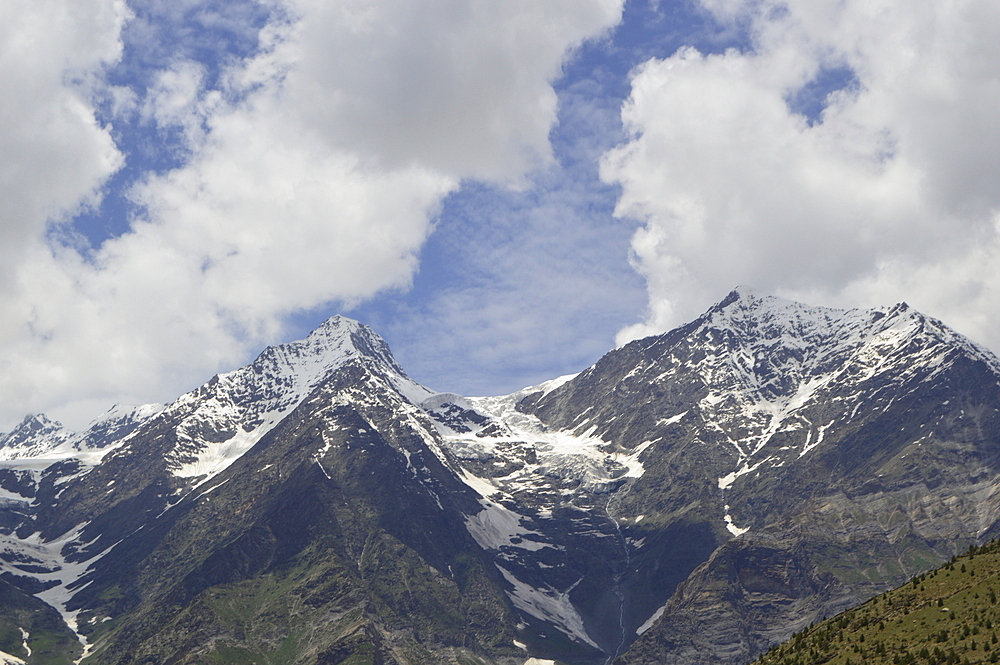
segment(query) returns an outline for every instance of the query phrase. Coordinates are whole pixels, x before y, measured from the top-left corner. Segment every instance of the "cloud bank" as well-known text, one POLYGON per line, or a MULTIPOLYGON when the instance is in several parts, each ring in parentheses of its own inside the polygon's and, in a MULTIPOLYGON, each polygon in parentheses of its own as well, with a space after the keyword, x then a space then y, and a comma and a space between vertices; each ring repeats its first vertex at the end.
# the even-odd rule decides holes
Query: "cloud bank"
POLYGON ((630 139, 603 157, 602 178, 623 187, 615 214, 642 222, 632 241, 633 264, 648 280, 649 314, 645 322, 621 331, 620 341, 671 327, 698 313, 736 284, 750 284, 763 291, 835 306, 863 306, 905 300, 994 348, 1000 348, 1000 226, 1000 41, 1000 6, 990 1, 966 0, 951 3, 853 0, 806 2, 703 0, 702 4, 722 22, 749 25, 752 49, 707 55, 686 47, 668 58, 647 61, 633 73, 631 94, 621 113, 630 139), (795 100, 833 72, 848 73, 846 85, 829 93, 819 118, 797 113, 795 100))
POLYGON ((254 55, 226 66, 219 81, 210 81, 203 63, 181 56, 156 75, 147 90, 101 89, 101 73, 121 56, 127 9, 120 1, 52 1, 6 12, 3 44, 24 44, 4 52, 0 75, 7 90, 25 91, 0 101, 5 126, 18 128, 2 145, 3 264, 0 303, 6 315, 0 327, 0 419, 9 425, 28 410, 49 409, 70 421, 94 414, 111 399, 164 399, 244 359, 249 350, 277 337, 288 314, 330 302, 357 302, 386 289, 407 287, 442 199, 468 177, 515 186, 552 158, 547 136, 556 119, 556 98, 551 85, 569 52, 584 40, 602 34, 619 20, 623 3, 616 0, 561 0, 547 3, 432 0, 420 3, 364 0, 330 3, 299 0, 274 5, 254 55), (108 128, 96 123, 94 100, 99 93, 114 95, 117 122, 139 122, 180 138, 181 167, 147 175, 129 194, 142 211, 127 232, 88 251, 68 226, 52 224, 99 197, 101 184, 124 160, 108 128), (39 41, 55 13, 64 39, 39 41), (55 41, 60 50, 38 56, 55 41))

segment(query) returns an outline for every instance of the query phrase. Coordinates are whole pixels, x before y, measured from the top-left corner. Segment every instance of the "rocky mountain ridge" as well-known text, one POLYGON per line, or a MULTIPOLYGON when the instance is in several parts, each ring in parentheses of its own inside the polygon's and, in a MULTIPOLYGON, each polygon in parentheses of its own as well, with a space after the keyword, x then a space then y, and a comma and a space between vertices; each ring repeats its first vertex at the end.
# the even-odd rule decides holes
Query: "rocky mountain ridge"
POLYGON ((381 339, 359 323, 336 316, 301 342, 268 348, 249 366, 217 377, 165 407, 148 407, 72 436, 39 416, 1 438, 0 585, 59 612, 66 621, 64 659, 105 663, 228 662, 441 662, 522 663, 531 656, 572 663, 745 662, 798 627, 851 606, 995 534, 999 527, 1000 364, 992 354, 905 305, 871 310, 838 310, 810 307, 737 289, 697 320, 671 332, 620 346, 585 371, 504 397, 472 398, 430 391, 406 377, 381 339), (275 629, 258 631, 253 612, 264 612, 275 629))

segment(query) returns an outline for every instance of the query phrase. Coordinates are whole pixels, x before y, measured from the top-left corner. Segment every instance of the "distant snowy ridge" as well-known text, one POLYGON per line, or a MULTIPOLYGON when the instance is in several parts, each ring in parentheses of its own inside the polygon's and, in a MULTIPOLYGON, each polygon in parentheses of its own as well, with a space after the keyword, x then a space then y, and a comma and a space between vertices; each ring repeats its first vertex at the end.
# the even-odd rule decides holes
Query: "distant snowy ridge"
POLYGON ((89 467, 126 442, 129 434, 140 425, 157 417, 176 421, 177 446, 167 455, 167 464, 178 477, 201 477, 201 482, 208 481, 239 458, 295 408, 329 375, 352 360, 364 362, 378 371, 404 397, 416 404, 435 394, 408 378, 392 357, 389 348, 379 336, 357 321, 336 315, 323 323, 305 339, 266 348, 250 365, 217 376, 203 386, 178 398, 167 406, 155 404, 133 407, 116 405, 82 432, 74 432, 41 414, 29 416, 10 433, 0 435, 0 463, 9 468, 40 470, 58 460, 77 459, 89 467))
MULTIPOLYGON (((990 372, 1000 379, 1000 362, 992 354, 904 304, 867 310, 812 307, 738 288, 696 320, 673 331, 620 346, 588 369, 499 397, 470 397, 432 391, 407 378, 380 337, 357 321, 333 316, 305 339, 265 349, 250 365, 215 377, 166 406, 116 407, 77 434, 41 415, 28 417, 14 431, 0 436, 0 506, 14 515, 69 515, 55 529, 28 522, 0 538, 0 572, 31 578, 49 588, 33 594, 57 609, 78 637, 73 595, 95 580, 86 577, 89 567, 106 567, 117 558, 103 556, 133 536, 97 537, 115 521, 94 519, 108 505, 140 495, 153 520, 180 514, 174 505, 216 505, 216 498, 247 486, 246 473, 267 487, 287 455, 307 455, 308 481, 335 482, 358 475, 338 465, 370 451, 353 447, 355 439, 379 453, 375 459, 416 479, 441 510, 450 510, 449 534, 465 526, 460 540, 493 560, 500 585, 522 622, 579 648, 615 653, 670 614, 665 603, 672 588, 629 583, 639 563, 675 556, 657 530, 688 519, 711 538, 735 548, 759 538, 773 524, 753 501, 777 478, 807 473, 836 452, 854 420, 881 414, 893 423, 908 394, 940 396, 920 388, 957 364, 990 386, 990 372), (250 456, 268 457, 267 465, 233 464, 264 440, 250 456), (338 425, 320 432, 307 424, 327 418, 338 425), (126 486, 137 477, 148 488, 143 495, 126 486), (94 497, 95 513, 71 512, 94 497), (596 587, 606 591, 599 603, 592 602, 596 587), (697 502, 682 503, 691 487, 697 502), (618 617, 610 629, 601 616, 618 617)), ((279 482, 300 482, 285 470, 279 482)))
POLYGON ((120 444, 124 438, 142 423, 160 412, 164 407, 157 403, 138 406, 116 405, 93 421, 86 430, 76 432, 66 429, 61 423, 51 420, 43 414, 29 415, 10 433, 0 435, 0 461, 40 458, 58 459, 80 457, 81 461, 99 459, 111 444, 120 444))

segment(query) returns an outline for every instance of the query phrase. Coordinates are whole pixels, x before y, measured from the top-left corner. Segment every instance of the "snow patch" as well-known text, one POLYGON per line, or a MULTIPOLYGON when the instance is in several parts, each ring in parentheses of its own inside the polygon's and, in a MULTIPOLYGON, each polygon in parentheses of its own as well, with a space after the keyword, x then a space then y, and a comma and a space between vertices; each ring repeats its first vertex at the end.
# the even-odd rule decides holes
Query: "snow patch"
POLYGON ((812 432, 810 432, 802 449, 799 454, 799 458, 803 456, 823 442, 826 430, 833 424, 832 422, 825 425, 821 426, 816 430, 817 436, 815 441, 811 441, 811 436, 812 432))
POLYGON ((473 489, 482 497, 487 499, 495 494, 500 490, 487 480, 481 478, 462 468, 459 475, 463 482, 473 489))
POLYGON ((250 432, 240 430, 230 439, 221 443, 211 443, 205 446, 193 461, 181 465, 173 471, 174 475, 181 478, 204 476, 206 482, 229 466, 251 448, 269 431, 280 421, 276 418, 272 418, 264 425, 250 432))
POLYGON ((642 625, 637 628, 636 633, 637 635, 641 635, 651 628, 656 621, 662 616, 667 606, 665 603, 664 605, 657 609, 642 625))
POLYGON ((679 422, 683 417, 687 415, 688 411, 686 411, 671 417, 659 419, 656 424, 659 426, 665 426, 679 422))
POLYGON ((29 503, 32 499, 11 491, 9 491, 0 487, 0 503, 8 502, 21 503, 29 503))
POLYGON ((578 376, 581 373, 574 373, 560 376, 544 382, 535 387, 534 392, 540 390, 544 396, 555 390, 578 376))
MULTIPOLYGON (((89 654, 92 647, 79 631, 76 618, 80 610, 68 611, 67 606, 72 596, 86 585, 79 585, 79 581, 95 561, 108 553, 113 546, 83 562, 67 562, 62 554, 63 547, 71 543, 77 544, 77 552, 93 543, 82 543, 78 540, 87 523, 83 523, 53 541, 41 541, 39 532, 20 540, 12 536, 0 535, 0 548, 13 555, 12 559, 29 564, 44 572, 32 572, 31 576, 43 583, 58 582, 51 588, 34 595, 57 610, 68 627, 76 634, 84 649, 82 658, 89 654)), ((0 570, 18 575, 25 575, 15 565, 6 561, 0 561, 0 570)))
POLYGON ((32 651, 28 643, 30 633, 22 627, 18 627, 22 637, 22 647, 26 652, 27 657, 30 657, 32 655, 32 651))
POLYGON ((642 476, 645 470, 643 465, 638 459, 640 455, 654 443, 654 441, 646 441, 635 448, 630 454, 615 453, 609 456, 614 461, 626 467, 627 470, 623 477, 630 478, 638 478, 642 476))
POLYGON ((513 588, 507 593, 516 608, 532 616, 552 624, 559 630, 571 638, 599 649, 598 645, 591 639, 584 628, 583 621, 569 599, 569 593, 575 588, 575 584, 563 592, 551 588, 537 589, 521 581, 500 565, 495 564, 505 579, 513 588))
POLYGON ((735 525, 729 512, 730 508, 728 504, 724 506, 725 512, 724 519, 726 523, 726 527, 733 535, 738 537, 749 530, 749 528, 740 528, 735 525))
POLYGON ((744 461, 742 466, 736 470, 718 479, 718 487, 723 490, 728 489, 736 479, 743 475, 753 472, 765 462, 772 458, 766 458, 750 466, 748 461, 744 461))
POLYGON ((5 652, 0 651, 0 665, 26 665, 26 661, 5 652))
POLYGON ((474 515, 466 517, 466 528, 480 546, 488 550, 498 550, 504 547, 515 547, 535 551, 552 545, 528 539, 524 536, 543 536, 538 532, 524 528, 521 523, 522 516, 489 499, 482 499, 480 502, 484 509, 474 515))

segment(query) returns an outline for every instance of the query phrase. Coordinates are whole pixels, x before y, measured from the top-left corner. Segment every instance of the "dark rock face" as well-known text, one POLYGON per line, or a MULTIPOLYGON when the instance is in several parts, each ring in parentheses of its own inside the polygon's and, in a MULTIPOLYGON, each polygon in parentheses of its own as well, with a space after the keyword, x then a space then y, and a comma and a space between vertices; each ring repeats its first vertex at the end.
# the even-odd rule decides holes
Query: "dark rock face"
MULTIPOLYGON (((520 406, 554 427, 595 430, 603 439, 626 448, 654 441, 639 457, 646 469, 614 505, 626 537, 636 541, 677 523, 700 524, 723 544, 671 597, 639 590, 635 594, 663 607, 661 619, 619 660, 623 662, 740 663, 816 619, 836 613, 996 533, 999 513, 995 497, 1000 420, 997 359, 935 322, 901 305, 888 310, 838 312, 735 292, 700 319, 667 335, 637 341, 613 352, 575 379, 543 396, 526 398, 520 406)), ((628 628, 644 621, 640 612, 628 628)))
POLYGON ((992 355, 904 305, 862 312, 813 308, 737 290, 698 319, 671 332, 626 344, 581 373, 501 398, 469 398, 430 391, 406 378, 381 339, 361 325, 336 316, 303 341, 267 349, 250 366, 222 375, 165 407, 116 408, 81 434, 35 416, 0 441, 0 588, 13 609, 0 613, 0 649, 36 663, 73 662, 87 644, 87 663, 468 663, 520 665, 530 656, 582 665, 614 663, 741 663, 810 623, 850 606, 1000 533, 1000 364, 992 355))

